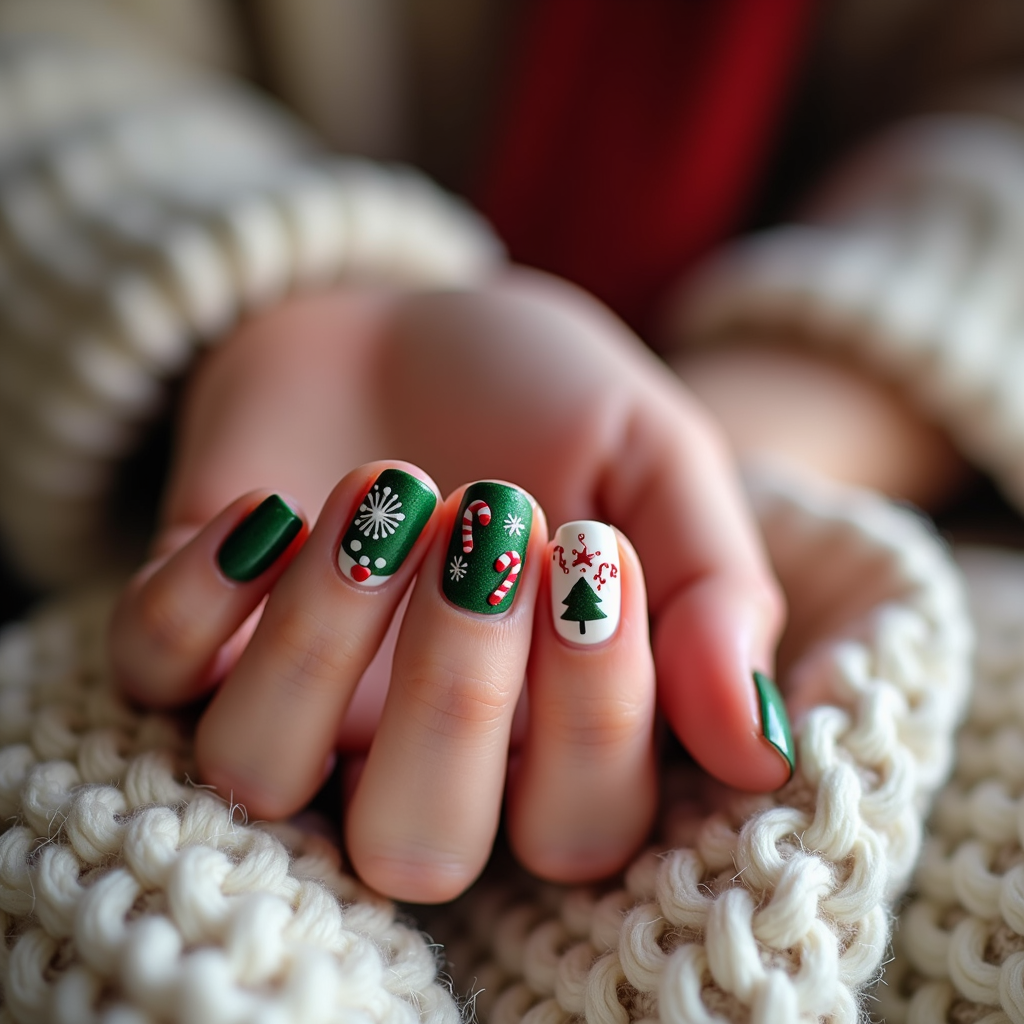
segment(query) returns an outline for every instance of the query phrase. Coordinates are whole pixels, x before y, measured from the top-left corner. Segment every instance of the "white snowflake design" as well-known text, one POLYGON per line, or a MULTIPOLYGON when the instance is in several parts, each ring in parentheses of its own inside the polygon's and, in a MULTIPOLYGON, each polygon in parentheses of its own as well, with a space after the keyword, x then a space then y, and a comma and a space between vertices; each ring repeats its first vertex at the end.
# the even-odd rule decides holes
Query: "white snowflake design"
POLYGON ((456 555, 449 564, 448 570, 451 580, 458 583, 467 573, 469 563, 460 555, 456 555))
POLYGON ((510 537, 518 537, 520 533, 524 530, 524 523, 521 516, 511 513, 506 516, 503 525, 504 530, 508 533, 510 537))
POLYGON ((392 493, 391 487, 385 487, 381 493, 375 485, 359 508, 360 515, 354 519, 354 526, 369 538, 372 531, 374 541, 395 533, 399 524, 405 519, 405 514, 398 511, 402 504, 397 492, 392 493))

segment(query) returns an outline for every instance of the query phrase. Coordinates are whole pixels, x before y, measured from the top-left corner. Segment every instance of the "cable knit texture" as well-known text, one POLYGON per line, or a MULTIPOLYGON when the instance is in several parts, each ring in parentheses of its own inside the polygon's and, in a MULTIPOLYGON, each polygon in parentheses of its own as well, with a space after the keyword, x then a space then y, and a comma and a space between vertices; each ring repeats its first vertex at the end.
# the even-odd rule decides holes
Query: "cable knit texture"
POLYGON ((978 652, 970 714, 959 737, 954 777, 939 797, 914 883, 916 891, 901 918, 894 961, 887 971, 887 985, 879 988, 879 1009, 889 1024, 977 1024, 1020 1024, 1024 1018, 1024 802, 1021 797, 1024 763, 1024 558, 1004 552, 973 550, 961 557, 971 588, 971 609, 978 624, 978 652))
POLYGON ((0 948, 3 1001, 0 1020, 22 1024, 110 1022, 222 1022, 459 1021, 452 994, 436 981, 435 956, 420 934, 397 922, 393 906, 369 892, 341 869, 338 851, 327 841, 285 826, 248 826, 242 809, 191 783, 189 730, 169 718, 130 711, 112 691, 104 662, 105 627, 112 596, 94 591, 53 606, 3 632, 0 645, 0 924, 6 939, 0 948))
MULTIPOLYGON (((770 231, 729 248, 681 292, 673 317, 678 336, 694 344, 728 344, 731 337, 774 344, 780 337, 859 361, 903 390, 976 464, 988 470, 1020 509, 1024 503, 1024 354, 1020 281, 1024 260, 1024 139, 1011 120, 936 117, 905 126, 863 151, 823 191, 803 225, 770 231)), ((1024 1014, 1024 807, 1021 803, 1024 689, 1024 649, 1021 645, 1024 563, 1011 553, 974 553, 965 559, 979 636, 972 709, 958 747, 956 776, 939 797, 925 852, 895 937, 895 954, 876 996, 888 1024, 1023 1024, 1024 1014)))
MULTIPOLYGON (((860 992, 877 974, 887 946, 892 900, 905 884, 918 850, 924 807, 950 765, 952 729, 966 694, 970 632, 958 578, 944 551, 918 519, 871 496, 761 484, 754 489, 769 549, 792 605, 791 664, 784 676, 790 700, 818 705, 799 726, 799 769, 791 784, 773 796, 752 798, 698 790, 696 777, 675 778, 661 818, 662 844, 636 860, 618 888, 521 893, 503 877, 477 886, 437 932, 449 932, 452 967, 484 990, 476 1003, 491 1021, 563 1021, 581 1013, 594 1024, 657 1018, 671 1022, 857 1020, 860 992)), ((245 824, 242 812, 190 782, 190 735, 167 717, 130 711, 111 690, 102 651, 109 600, 95 593, 48 608, 0 636, 0 904, 3 1022, 151 1022, 456 1020, 459 1013, 426 942, 340 868, 337 852, 316 838, 245 824)))

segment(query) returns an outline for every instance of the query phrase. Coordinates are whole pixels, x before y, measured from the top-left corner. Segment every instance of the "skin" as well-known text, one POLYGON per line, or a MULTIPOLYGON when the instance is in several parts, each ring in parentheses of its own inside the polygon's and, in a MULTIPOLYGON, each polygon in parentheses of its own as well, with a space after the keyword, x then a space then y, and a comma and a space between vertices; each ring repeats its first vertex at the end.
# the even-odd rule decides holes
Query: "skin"
MULTIPOLYGON (((478 291, 407 295, 343 287, 290 300, 244 325, 197 368, 186 397, 156 555, 125 590, 111 629, 112 664, 125 692, 142 703, 170 708, 212 692, 195 740, 203 778, 246 805, 251 817, 278 817, 297 811, 316 791, 335 748, 364 752, 367 762, 346 808, 346 842, 355 867, 368 883, 393 897, 427 902, 452 898, 469 885, 485 863, 501 813, 516 705, 527 674, 530 698, 518 765, 508 778, 507 822, 512 845, 525 867, 554 880, 576 882, 604 876, 627 863, 650 829, 656 801, 653 731, 656 704, 696 759, 721 780, 749 790, 773 790, 787 780, 790 767, 763 738, 751 670, 771 671, 785 608, 736 480, 727 436, 745 453, 801 436, 800 405, 785 388, 793 367, 780 364, 778 380, 709 359, 679 365, 725 424, 720 428, 691 392, 604 308, 564 282, 519 271, 478 291), (515 602, 502 616, 480 616, 451 606, 441 591, 442 561, 464 484, 478 478, 509 480, 534 496, 534 524, 515 602), (573 648, 555 633, 547 590, 547 523, 599 518, 620 528, 623 615, 616 635, 592 649, 573 648), (337 571, 333 553, 357 503, 384 466, 400 466, 445 496, 400 572, 373 593, 356 587, 337 571), (311 527, 259 579, 240 585, 225 579, 214 564, 218 545, 269 488, 286 497, 311 527), (413 576, 417 577, 398 637, 390 683, 346 716, 354 692, 413 576), (768 396, 752 415, 748 392, 757 378, 768 396)), ((834 407, 847 448, 791 456, 858 482, 873 459, 862 426, 882 410, 872 386, 810 362, 846 399, 834 407)), ((930 453, 935 465, 924 477, 956 478, 957 463, 910 415, 885 426, 899 441, 882 483, 899 478, 906 462, 930 453)))

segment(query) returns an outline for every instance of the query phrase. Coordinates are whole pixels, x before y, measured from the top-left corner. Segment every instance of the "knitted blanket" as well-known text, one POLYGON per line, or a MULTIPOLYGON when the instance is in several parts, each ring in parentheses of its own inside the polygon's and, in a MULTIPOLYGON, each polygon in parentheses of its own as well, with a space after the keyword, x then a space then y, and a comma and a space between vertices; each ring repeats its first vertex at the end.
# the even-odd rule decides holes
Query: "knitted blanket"
MULTIPOLYGON (((764 478, 750 485, 772 559, 790 603, 792 621, 781 651, 780 676, 796 719, 799 770, 780 793, 754 797, 727 792, 684 766, 667 771, 656 842, 617 880, 591 889, 543 886, 496 867, 460 901, 421 918, 448 946, 439 950, 409 919, 354 879, 329 841, 291 826, 246 822, 245 810, 194 782, 188 723, 127 708, 111 687, 104 661, 104 630, 112 593, 98 587, 44 608, 0 637, 0 1022, 301 1022, 459 1021, 474 1010, 491 1022, 749 1021, 759 1024, 823 1019, 851 1024, 873 1007, 864 994, 886 960, 894 902, 906 886, 920 847, 924 812, 952 765, 952 731, 966 699, 971 633, 960 577, 941 545, 917 517, 870 495, 764 478)), ((996 1003, 1022 955, 1009 896, 1000 904, 998 877, 1023 878, 1010 783, 989 782, 982 798, 957 782, 940 802, 941 831, 989 829, 965 853, 933 848, 921 871, 921 902, 906 913, 911 965, 931 979, 956 962, 952 979, 889 989, 895 1020, 940 1020, 918 1009, 953 1002, 953 984, 975 1003, 996 1003), (942 957, 941 942, 974 955, 942 957), (1006 924, 991 924, 1000 907, 1006 924)), ((1006 677, 1021 646, 1007 636, 1008 590, 1024 588, 1024 570, 1015 565, 990 594, 986 571, 972 572, 980 608, 996 612, 982 630, 981 669, 1006 677)), ((1007 730, 1007 739, 970 747, 958 770, 975 779, 1024 764, 1010 741, 1013 700, 981 698, 978 729, 1007 730)))

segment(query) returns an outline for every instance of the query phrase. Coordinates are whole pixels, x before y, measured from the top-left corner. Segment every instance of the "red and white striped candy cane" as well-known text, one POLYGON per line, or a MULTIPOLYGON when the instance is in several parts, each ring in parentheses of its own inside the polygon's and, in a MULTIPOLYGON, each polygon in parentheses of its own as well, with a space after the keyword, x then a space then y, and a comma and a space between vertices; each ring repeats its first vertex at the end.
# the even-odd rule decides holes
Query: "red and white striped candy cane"
POLYGON ((511 570, 509 574, 496 590, 488 598, 488 602, 493 606, 500 604, 517 579, 520 570, 521 560, 519 553, 514 550, 509 550, 500 555, 493 565, 498 572, 505 572, 511 565, 511 570))
POLYGON ((491 510, 485 501, 478 499, 471 502, 464 511, 462 519, 462 536, 464 553, 470 553, 473 549, 472 521, 475 514, 480 524, 484 526, 488 525, 491 519, 491 510))

